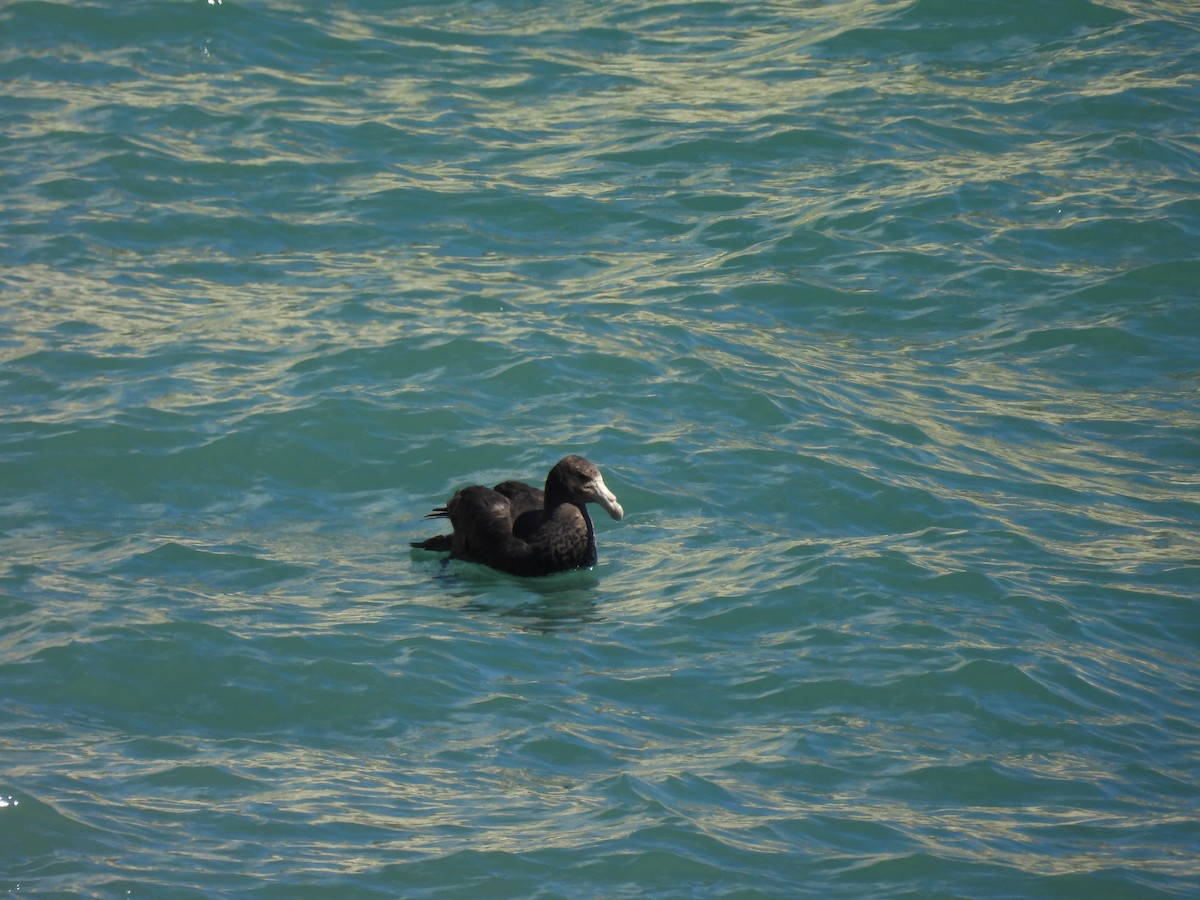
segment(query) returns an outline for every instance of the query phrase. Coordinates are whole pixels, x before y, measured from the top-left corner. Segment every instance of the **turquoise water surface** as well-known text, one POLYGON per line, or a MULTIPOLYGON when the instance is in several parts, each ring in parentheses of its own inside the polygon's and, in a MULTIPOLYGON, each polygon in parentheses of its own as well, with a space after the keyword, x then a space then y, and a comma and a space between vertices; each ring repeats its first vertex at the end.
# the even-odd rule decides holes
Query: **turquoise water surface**
POLYGON ((1177 0, 844 0, 797 2, 180 2, 63 3, 22 0, 0 4, 0 888, 23 897, 1186 898, 1200 891, 1200 8, 1177 0), (465 483, 541 478, 568 451, 594 458, 627 511, 620 524, 596 516, 600 558, 595 570, 524 581, 408 548, 434 531, 422 516, 465 483))

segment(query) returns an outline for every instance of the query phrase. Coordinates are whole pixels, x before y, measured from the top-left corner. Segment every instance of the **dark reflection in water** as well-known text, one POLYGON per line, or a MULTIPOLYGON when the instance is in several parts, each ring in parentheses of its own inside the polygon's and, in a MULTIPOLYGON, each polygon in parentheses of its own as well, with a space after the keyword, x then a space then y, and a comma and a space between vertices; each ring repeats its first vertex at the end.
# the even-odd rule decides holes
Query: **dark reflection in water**
MULTIPOLYGON (((469 612, 494 616, 511 622, 526 630, 542 632, 569 631, 603 619, 598 610, 598 592, 601 582, 600 574, 594 569, 576 571, 535 578, 520 578, 493 571, 482 566, 443 558, 435 564, 438 568, 434 578, 435 589, 443 590, 458 608, 469 612)), ((414 550, 414 562, 429 558, 431 554, 414 550)))

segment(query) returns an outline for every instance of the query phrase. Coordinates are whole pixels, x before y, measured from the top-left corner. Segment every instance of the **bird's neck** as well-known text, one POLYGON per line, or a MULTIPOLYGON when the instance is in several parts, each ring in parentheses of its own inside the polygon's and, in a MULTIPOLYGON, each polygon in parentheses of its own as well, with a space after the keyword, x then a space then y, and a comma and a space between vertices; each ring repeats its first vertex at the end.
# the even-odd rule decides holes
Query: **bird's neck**
POLYGON ((565 503, 572 503, 566 492, 562 490, 548 480, 544 489, 544 508, 547 513, 551 513, 557 507, 565 503))

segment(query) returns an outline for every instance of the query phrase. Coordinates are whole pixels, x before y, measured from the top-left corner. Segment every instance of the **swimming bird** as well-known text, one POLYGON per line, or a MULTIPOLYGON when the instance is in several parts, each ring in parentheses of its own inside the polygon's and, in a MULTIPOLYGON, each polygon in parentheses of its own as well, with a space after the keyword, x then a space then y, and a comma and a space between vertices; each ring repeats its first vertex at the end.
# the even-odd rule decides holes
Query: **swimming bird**
POLYGON ((597 557, 593 524, 586 509, 587 502, 599 503, 617 522, 623 517, 623 508, 605 484, 597 466, 579 455, 567 455, 550 470, 543 490, 518 481, 505 481, 492 488, 476 485, 459 489, 444 507, 435 508, 426 518, 449 518, 454 532, 411 544, 415 548, 450 553, 451 558, 480 563, 514 575, 535 576, 594 566, 597 557))

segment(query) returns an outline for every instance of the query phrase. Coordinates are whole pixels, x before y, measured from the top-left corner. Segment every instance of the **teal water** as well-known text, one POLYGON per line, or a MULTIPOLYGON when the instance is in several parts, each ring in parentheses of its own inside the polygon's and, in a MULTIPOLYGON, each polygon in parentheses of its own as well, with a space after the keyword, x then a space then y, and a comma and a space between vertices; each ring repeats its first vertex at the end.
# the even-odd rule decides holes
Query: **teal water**
POLYGON ((23 0, 0 4, 0 880, 9 894, 96 897, 1190 897, 1200 890, 1200 11, 1173 0, 728 2, 131 2, 100 5, 23 0), (430 529, 421 516, 464 483, 540 477, 566 451, 596 459, 627 512, 620 524, 597 517, 600 560, 594 571, 523 581, 407 549, 430 529))

